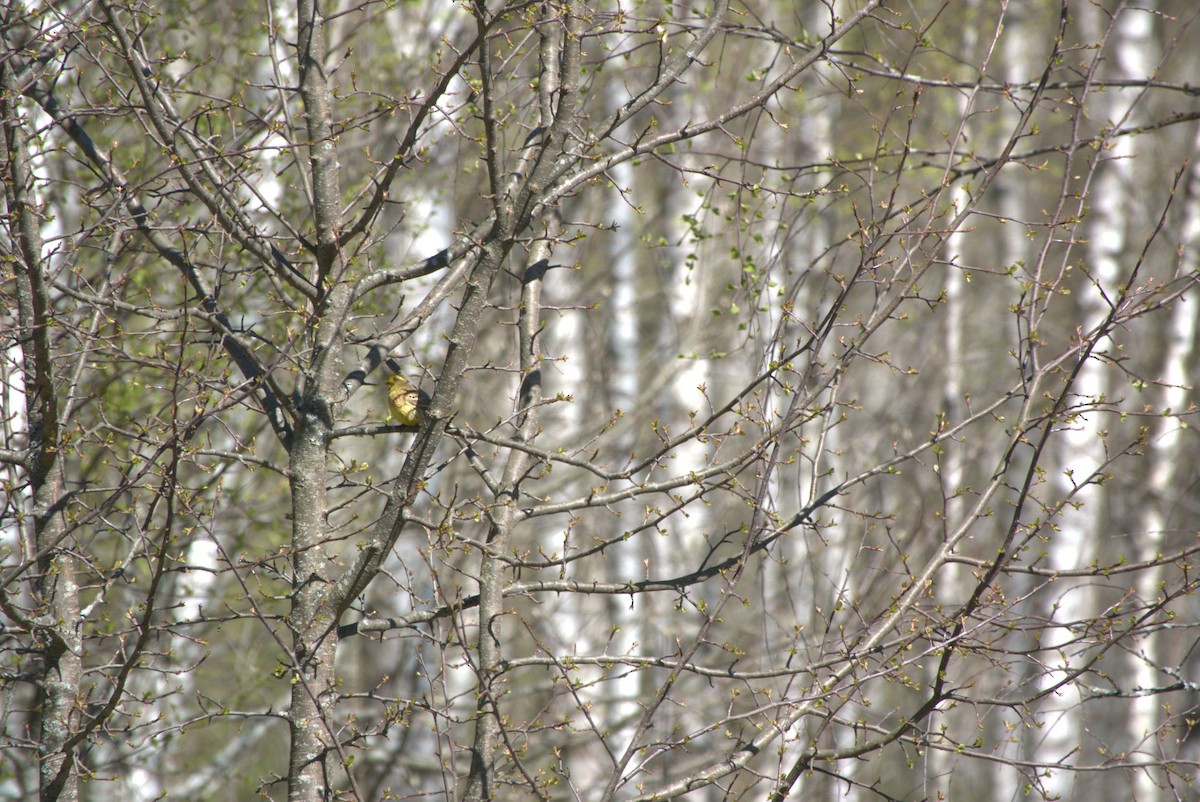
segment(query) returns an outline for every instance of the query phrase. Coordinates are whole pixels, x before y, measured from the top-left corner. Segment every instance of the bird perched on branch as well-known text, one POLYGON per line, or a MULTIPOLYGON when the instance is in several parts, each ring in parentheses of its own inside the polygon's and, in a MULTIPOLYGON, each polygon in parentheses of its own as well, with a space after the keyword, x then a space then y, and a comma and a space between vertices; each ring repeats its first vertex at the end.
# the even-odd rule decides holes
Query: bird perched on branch
POLYGON ((403 374, 395 373, 387 379, 390 418, 394 422, 404 426, 418 426, 424 421, 424 412, 429 408, 430 398, 426 393, 413 385, 403 374))

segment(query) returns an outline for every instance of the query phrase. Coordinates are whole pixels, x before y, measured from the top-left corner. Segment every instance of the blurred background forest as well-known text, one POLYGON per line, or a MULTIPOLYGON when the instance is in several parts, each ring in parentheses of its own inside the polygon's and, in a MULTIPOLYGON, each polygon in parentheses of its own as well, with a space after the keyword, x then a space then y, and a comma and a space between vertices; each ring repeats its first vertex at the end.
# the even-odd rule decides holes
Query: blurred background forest
POLYGON ((857 800, 1200 800, 1200 596, 1200 444, 1194 428, 1200 244, 1200 9, 1190 0, 831 0, 595 3, 350 0, 244 3, 14 0, 3 5, 0 86, 5 203, 1 228, 0 799, 84 800, 857 800), (419 426, 389 419, 385 383, 397 369, 426 393, 419 426))

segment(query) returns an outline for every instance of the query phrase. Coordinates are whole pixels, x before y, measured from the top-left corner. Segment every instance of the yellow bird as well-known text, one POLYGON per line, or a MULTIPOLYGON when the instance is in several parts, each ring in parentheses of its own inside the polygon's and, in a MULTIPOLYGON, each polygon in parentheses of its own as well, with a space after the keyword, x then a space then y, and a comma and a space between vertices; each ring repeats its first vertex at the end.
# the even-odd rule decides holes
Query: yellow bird
POLYGON ((424 417, 423 412, 429 407, 430 399, 428 395, 413 385, 404 375, 397 373, 387 379, 390 420, 404 426, 419 426, 423 421, 424 417))

